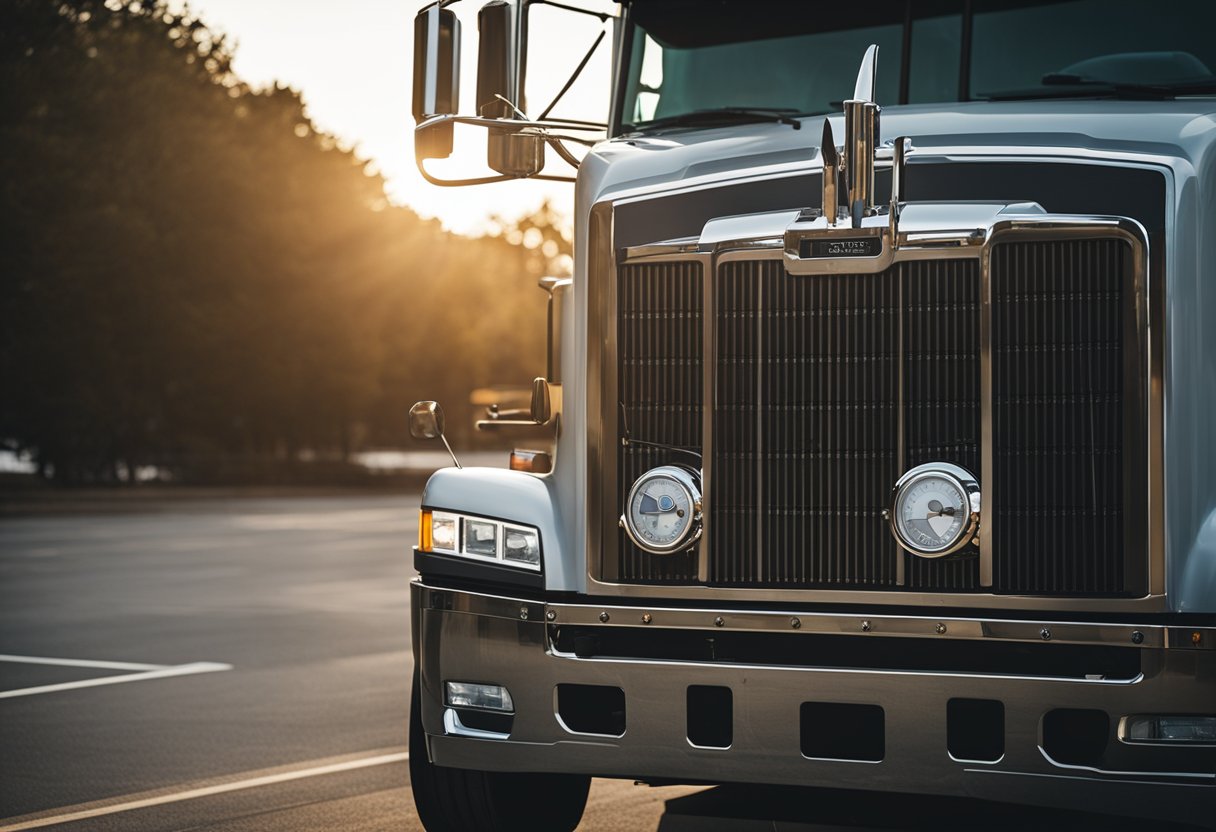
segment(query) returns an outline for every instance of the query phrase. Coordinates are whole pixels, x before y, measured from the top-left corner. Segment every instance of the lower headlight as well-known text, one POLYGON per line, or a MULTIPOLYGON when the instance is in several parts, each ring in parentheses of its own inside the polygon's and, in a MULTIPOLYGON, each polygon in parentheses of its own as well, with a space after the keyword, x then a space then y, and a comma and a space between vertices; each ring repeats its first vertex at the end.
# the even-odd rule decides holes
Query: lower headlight
POLYGON ((1119 737, 1124 743, 1216 745, 1216 716, 1174 715, 1136 715, 1124 717, 1120 724, 1119 737))
POLYGON ((514 712, 513 700, 506 686, 448 681, 445 685, 445 702, 449 707, 464 708, 471 708, 504 712, 514 712))

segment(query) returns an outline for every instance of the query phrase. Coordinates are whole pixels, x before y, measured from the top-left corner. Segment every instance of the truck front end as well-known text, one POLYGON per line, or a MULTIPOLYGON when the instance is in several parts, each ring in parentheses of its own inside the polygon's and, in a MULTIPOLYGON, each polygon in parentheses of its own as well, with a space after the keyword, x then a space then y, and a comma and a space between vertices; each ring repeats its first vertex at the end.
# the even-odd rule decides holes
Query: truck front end
MULTIPOLYGON (((872 3, 856 9, 777 3, 762 15, 747 3, 631 0, 614 20, 615 86, 606 135, 580 161, 576 187, 576 271, 570 283, 550 284, 553 358, 519 430, 547 433, 555 447, 542 472, 444 468, 427 483, 412 605, 416 677, 411 730, 412 785, 427 828, 574 828, 592 775, 654 782, 783 784, 960 796, 1212 825, 1216 816, 1216 430, 1216 133, 1216 13, 1205 4, 1158 2, 1149 18, 1131 1, 872 3)), ((507 71, 487 80, 515 105, 509 113, 462 117, 416 105, 429 144, 454 122, 491 123, 490 165, 504 177, 528 175, 575 124, 517 118, 526 7, 511 10, 481 34, 501 32, 507 71)), ((447 10, 432 5, 418 18, 436 56, 447 10)), ((415 64, 428 81, 444 73, 415 64)))

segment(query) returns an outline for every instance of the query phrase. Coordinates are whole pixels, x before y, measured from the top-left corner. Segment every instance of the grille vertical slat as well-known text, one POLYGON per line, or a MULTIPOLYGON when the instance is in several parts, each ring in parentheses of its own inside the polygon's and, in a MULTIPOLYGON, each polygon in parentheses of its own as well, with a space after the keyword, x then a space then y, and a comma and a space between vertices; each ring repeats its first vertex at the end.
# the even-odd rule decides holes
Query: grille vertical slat
MULTIPOLYGON (((905 468, 931 462, 945 462, 959 465, 984 482, 980 461, 979 268, 975 259, 912 262, 902 265, 905 411, 905 468)), ((961 557, 927 560, 904 553, 907 585, 911 588, 962 591, 979 587, 978 550, 961 557)))
MULTIPOLYGON (((620 405, 624 422, 635 439, 700 451, 702 439, 703 366, 701 266, 696 261, 621 267, 618 286, 619 321, 618 342, 620 355, 619 372, 620 405)), ((619 544, 619 579, 628 581, 676 583, 692 581, 696 576, 696 558, 693 553, 654 557, 635 547, 623 533, 619 544)), ((629 487, 645 470, 673 462, 670 452, 639 445, 621 446, 618 452, 619 489, 618 504, 622 504, 629 487)))
POLYGON ((1123 359, 1122 342, 1126 246, 1117 240, 1079 240, 1046 243, 996 245, 992 257, 993 335, 993 417, 995 481, 994 558, 996 589, 1003 592, 1107 594, 1123 590, 1123 359))

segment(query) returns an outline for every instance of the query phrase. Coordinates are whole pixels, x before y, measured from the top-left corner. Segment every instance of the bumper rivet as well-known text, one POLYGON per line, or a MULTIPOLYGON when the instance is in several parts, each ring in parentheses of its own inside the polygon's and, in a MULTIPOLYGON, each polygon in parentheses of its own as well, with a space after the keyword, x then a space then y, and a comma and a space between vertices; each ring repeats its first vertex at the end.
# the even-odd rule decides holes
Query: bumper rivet
POLYGON ((1137 645, 1142 643, 1144 640, 1144 635, 1142 631, 1136 630, 1132 632, 1132 642, 1137 645))
POLYGON ((605 611, 600 613, 599 617, 600 623, 607 623, 610 619, 609 614, 605 611))
POLYGON ((551 609, 546 612, 546 618, 548 621, 552 621, 556 619, 556 611, 551 609))
POLYGON ((947 632, 947 628, 945 624, 939 622, 936 627, 936 632, 939 634, 944 634, 947 632))
POLYGON ((800 619, 796 617, 790 619, 790 624, 793 629, 800 629, 801 625, 800 619))
POLYGON ((529 616, 529 611, 527 606, 521 606, 519 611, 519 615, 522 620, 527 620, 529 616))
MULTIPOLYGON (((872 627, 871 621, 867 620, 863 620, 861 623, 861 628, 863 632, 869 632, 872 627)), ((943 632, 943 628, 938 630, 939 633, 943 632)), ((942 626, 939 624, 939 628, 942 626)))
POLYGON ((641 616, 641 620, 643 624, 648 625, 652 622, 652 617, 650 613, 645 613, 641 616))
POLYGON ((725 625, 725 621, 723 617, 720 616, 715 618, 714 623, 715 627, 722 627, 725 625))
POLYGON ((1052 636, 1052 630, 1048 627, 1043 627, 1040 632, 1040 635, 1043 640, 1051 640, 1052 636))

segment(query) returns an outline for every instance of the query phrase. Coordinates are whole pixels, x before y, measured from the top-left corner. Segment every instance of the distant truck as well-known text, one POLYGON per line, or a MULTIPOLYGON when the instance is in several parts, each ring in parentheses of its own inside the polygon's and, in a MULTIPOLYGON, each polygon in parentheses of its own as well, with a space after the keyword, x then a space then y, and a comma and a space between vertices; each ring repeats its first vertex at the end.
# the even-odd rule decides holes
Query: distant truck
MULTIPOLYGON (((628 0, 606 21, 616 69, 605 125, 522 115, 529 10, 544 0, 493 0, 481 9, 476 114, 457 114, 460 24, 446 2, 422 8, 416 20, 414 93, 419 167, 440 185, 424 161, 451 153, 455 123, 487 128, 489 173, 468 183, 542 175, 548 151, 577 166, 574 279, 549 282, 550 360, 527 408, 491 414, 484 427, 550 439, 553 454, 516 456, 510 471, 453 467, 436 472, 424 491, 411 618, 416 666, 410 733, 412 786, 428 830, 574 829, 593 775, 660 783, 769 783, 959 796, 1216 825, 1216 98, 1216 3, 1041 0, 834 3, 628 0), (592 136, 581 161, 568 144, 592 136)), ((441 436, 442 410, 423 401, 410 414, 415 436, 441 436)))

